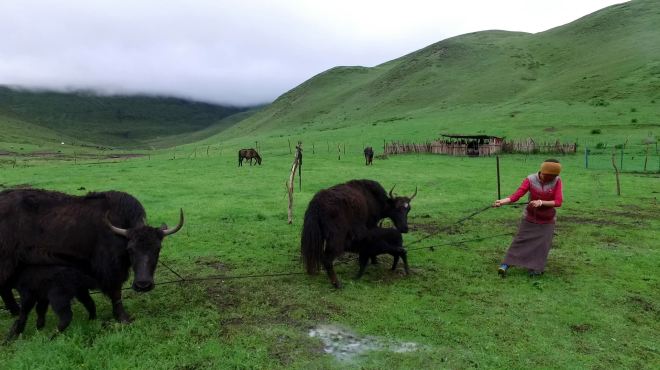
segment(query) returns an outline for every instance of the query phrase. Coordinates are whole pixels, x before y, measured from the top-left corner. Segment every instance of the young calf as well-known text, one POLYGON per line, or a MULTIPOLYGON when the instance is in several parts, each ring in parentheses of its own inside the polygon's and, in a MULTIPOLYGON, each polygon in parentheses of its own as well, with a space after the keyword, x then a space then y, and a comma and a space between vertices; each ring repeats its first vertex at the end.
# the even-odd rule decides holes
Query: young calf
POLYGON ((72 267, 51 265, 41 265, 39 266, 26 266, 20 271, 15 285, 20 295, 20 312, 8 335, 7 340, 13 340, 24 330, 28 316, 36 304, 37 317, 37 328, 42 329, 45 324, 45 316, 49 303, 59 318, 58 331, 62 332, 68 327, 72 319, 71 302, 75 296, 88 311, 90 320, 96 318, 96 306, 88 291, 96 287, 96 281, 79 270, 72 267))
POLYGON ((396 228, 384 228, 377 227, 369 229, 363 238, 353 241, 349 250, 359 254, 359 261, 360 269, 355 279, 361 278, 367 266, 369 259, 375 260, 377 255, 384 254, 390 254, 394 258, 391 270, 395 271, 400 257, 403 261, 405 271, 408 275, 409 269, 407 259, 407 252, 404 248, 401 233, 396 228))

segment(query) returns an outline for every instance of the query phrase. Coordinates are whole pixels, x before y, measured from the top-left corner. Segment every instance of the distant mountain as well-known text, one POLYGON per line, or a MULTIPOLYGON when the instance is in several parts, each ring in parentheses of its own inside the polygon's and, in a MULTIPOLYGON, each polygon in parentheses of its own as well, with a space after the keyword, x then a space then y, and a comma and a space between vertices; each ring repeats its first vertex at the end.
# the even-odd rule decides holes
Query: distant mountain
POLYGON ((31 129, 24 134, 30 136, 42 128, 55 136, 60 135, 72 140, 107 146, 145 146, 148 141, 176 135, 181 135, 207 129, 228 117, 248 109, 203 103, 168 97, 138 96, 102 96, 86 92, 63 93, 59 92, 23 90, 0 86, 0 126, 14 122, 20 122, 25 126, 29 125, 31 129))
POLYGON ((372 68, 358 67, 336 67, 317 75, 281 96, 272 104, 223 134, 228 136, 287 129, 307 132, 348 127, 361 124, 388 125, 377 132, 364 131, 364 135, 382 135, 382 131, 403 132, 396 125, 420 124, 416 127, 427 135, 442 130, 469 132, 491 128, 491 132, 518 135, 527 134, 524 130, 531 123, 556 127, 601 122, 618 122, 629 123, 637 120, 625 117, 632 110, 643 110, 640 122, 653 120, 656 128, 660 120, 660 2, 656 0, 634 0, 627 3, 608 7, 566 25, 535 34, 494 30, 471 33, 444 40, 412 53, 372 68), (610 104, 616 105, 619 111, 602 109, 610 104), (523 119, 513 119, 520 114, 529 114, 523 119))

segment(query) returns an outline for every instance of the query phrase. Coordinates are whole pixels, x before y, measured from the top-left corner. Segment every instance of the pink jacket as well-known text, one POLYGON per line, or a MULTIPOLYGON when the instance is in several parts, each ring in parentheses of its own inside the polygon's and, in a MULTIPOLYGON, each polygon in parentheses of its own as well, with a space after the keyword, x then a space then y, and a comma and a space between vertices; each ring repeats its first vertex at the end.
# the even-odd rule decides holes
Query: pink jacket
POLYGON ((563 200, 562 187, 562 183, 559 175, 552 181, 548 183, 542 183, 537 172, 525 178, 520 187, 509 197, 512 203, 518 201, 523 195, 529 191, 529 201, 535 200, 554 201, 555 207, 550 207, 543 206, 535 208, 529 205, 525 209, 524 216, 527 221, 538 224, 546 224, 555 223, 556 219, 556 213, 555 208, 561 206, 563 200))

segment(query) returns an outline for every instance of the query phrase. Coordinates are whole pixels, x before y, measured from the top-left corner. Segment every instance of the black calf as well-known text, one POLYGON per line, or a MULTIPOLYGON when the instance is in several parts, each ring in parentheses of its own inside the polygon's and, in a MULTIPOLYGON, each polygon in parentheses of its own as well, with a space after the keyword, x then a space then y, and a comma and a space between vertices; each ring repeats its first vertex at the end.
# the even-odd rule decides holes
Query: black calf
POLYGON ((367 230, 364 238, 354 241, 351 246, 350 251, 359 253, 359 261, 360 269, 355 279, 361 278, 370 258, 374 261, 376 256, 382 254, 390 254, 394 258, 391 270, 395 271, 400 257, 403 261, 406 274, 410 273, 407 260, 407 252, 404 248, 401 233, 396 228, 381 228, 377 227, 367 230))
POLYGON ((10 330, 7 340, 13 340, 24 331, 28 315, 36 305, 37 317, 37 328, 42 329, 45 324, 45 316, 49 303, 59 318, 58 331, 62 332, 68 327, 72 319, 71 300, 75 297, 84 305, 88 312, 90 320, 96 318, 96 309, 95 304, 89 293, 89 289, 95 288, 96 283, 91 277, 72 267, 58 266, 28 266, 21 271, 17 280, 16 285, 21 300, 19 316, 10 330))

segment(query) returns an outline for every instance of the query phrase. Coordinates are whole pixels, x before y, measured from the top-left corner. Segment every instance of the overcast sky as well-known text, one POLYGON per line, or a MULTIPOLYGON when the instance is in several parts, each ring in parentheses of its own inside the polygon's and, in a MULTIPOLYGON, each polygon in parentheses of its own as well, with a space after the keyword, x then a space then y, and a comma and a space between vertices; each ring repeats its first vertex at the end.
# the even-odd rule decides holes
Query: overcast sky
POLYGON ((108 93, 142 93, 171 95, 212 102, 239 105, 266 103, 322 71, 341 65, 375 66, 455 35, 490 29, 538 32, 564 24, 612 4, 626 2, 622 0, 334 0, 44 0, 0 0, 0 84, 57 89, 92 89, 108 93))

